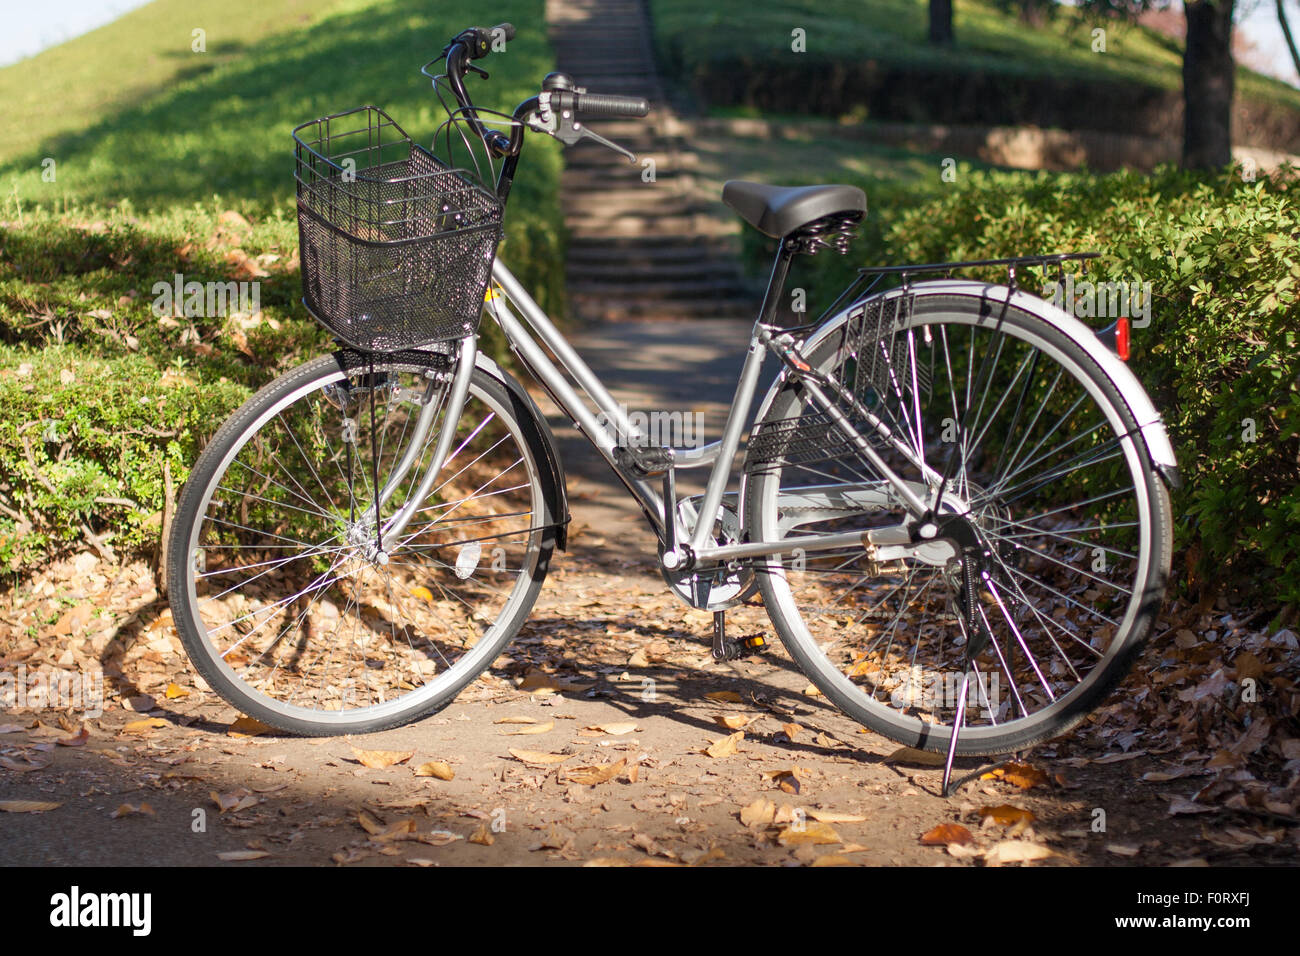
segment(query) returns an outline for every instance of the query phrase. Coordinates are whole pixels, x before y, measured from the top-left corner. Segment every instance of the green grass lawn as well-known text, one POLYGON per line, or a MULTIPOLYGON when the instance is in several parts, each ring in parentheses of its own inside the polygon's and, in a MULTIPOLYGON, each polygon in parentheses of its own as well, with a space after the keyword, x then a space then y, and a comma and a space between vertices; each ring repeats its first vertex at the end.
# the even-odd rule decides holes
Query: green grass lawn
MULTIPOLYGON (((805 30, 808 55, 954 70, 1139 82, 1166 89, 1181 89, 1181 45, 1142 27, 1108 23, 1105 54, 1092 52, 1092 25, 1067 8, 1041 28, 1030 28, 987 3, 965 0, 955 4, 954 30, 957 42, 953 50, 940 52, 927 43, 927 0, 772 0, 757 5, 739 0, 715 0, 703 8, 693 0, 650 0, 660 51, 673 50, 688 64, 719 56, 789 55, 794 28, 805 30)), ((1300 91, 1248 70, 1238 69, 1237 95, 1257 97, 1300 108, 1300 91)))
MULTIPOLYGON (((7 410, 0 432, 0 560, 18 568, 82 537, 84 525, 131 549, 156 542, 165 464, 178 487, 202 443, 234 406, 280 370, 329 348, 329 339, 300 307, 291 130, 301 122, 361 105, 381 105, 417 140, 428 146, 443 109, 419 70, 462 27, 484 23, 481 9, 462 0, 432 4, 418 0, 159 0, 102 28, 0 71, 0 92, 8 105, 0 116, 0 398, 7 410), (260 314, 161 319, 152 311, 154 285, 180 272, 187 280, 260 282, 260 314), (205 30, 206 53, 192 50, 194 29, 205 30)), ((562 313, 564 233, 557 192, 561 161, 559 145, 540 137, 529 141, 512 196, 502 254, 547 309, 562 313)), ((491 11, 494 23, 509 18, 519 29, 507 52, 485 62, 491 82, 469 77, 471 91, 484 106, 508 109, 532 92, 553 65, 540 0, 500 0, 491 11)))

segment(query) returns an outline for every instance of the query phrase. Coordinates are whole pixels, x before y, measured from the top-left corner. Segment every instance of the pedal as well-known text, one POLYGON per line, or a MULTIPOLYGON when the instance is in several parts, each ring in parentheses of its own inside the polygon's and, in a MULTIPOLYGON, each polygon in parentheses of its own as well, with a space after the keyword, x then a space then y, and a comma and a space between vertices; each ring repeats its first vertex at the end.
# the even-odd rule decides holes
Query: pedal
POLYGON ((714 615, 714 626, 712 648, 712 655, 715 660, 721 662, 730 661, 756 653, 761 653, 767 646, 764 636, 760 634, 747 635, 735 640, 728 638, 725 632, 725 611, 716 611, 714 615))
POLYGON ((615 460, 620 466, 634 472, 641 477, 649 477, 663 474, 672 468, 672 452, 670 448, 656 446, 644 448, 620 445, 614 449, 615 460))

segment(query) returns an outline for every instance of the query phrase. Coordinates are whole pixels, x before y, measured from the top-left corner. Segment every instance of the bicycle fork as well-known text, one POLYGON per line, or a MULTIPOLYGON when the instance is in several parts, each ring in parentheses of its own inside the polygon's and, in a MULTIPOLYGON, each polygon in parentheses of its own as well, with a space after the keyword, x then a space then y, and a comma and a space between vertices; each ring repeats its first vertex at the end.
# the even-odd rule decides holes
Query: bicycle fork
MULTIPOLYGON (((420 411, 408 442, 399 459, 380 486, 379 482, 378 441, 375 425, 375 372, 370 368, 371 396, 371 429, 372 487, 379 489, 372 501, 359 508, 364 523, 366 512, 373 512, 373 523, 356 529, 359 537, 363 537, 367 557, 381 564, 387 564, 392 542, 399 539, 427 496, 450 453, 459 420, 467 398, 477 350, 476 336, 470 335, 460 340, 453 372, 429 369, 425 373, 427 384, 420 400, 420 411), (382 512, 423 456, 431 430, 442 412, 443 429, 418 485, 409 493, 400 508, 386 520, 382 520, 382 512), (438 400, 438 392, 445 389, 445 400, 438 400)), ((355 439, 355 424, 351 430, 355 439)))

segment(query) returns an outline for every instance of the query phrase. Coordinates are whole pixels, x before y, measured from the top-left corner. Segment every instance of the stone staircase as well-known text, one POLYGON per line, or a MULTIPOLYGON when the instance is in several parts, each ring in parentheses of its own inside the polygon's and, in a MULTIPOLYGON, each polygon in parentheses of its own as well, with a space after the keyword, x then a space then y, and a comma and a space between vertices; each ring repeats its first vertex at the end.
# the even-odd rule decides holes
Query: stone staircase
POLYGON ((559 69, 592 92, 645 96, 653 108, 645 120, 594 120, 592 130, 637 154, 637 164, 602 146, 587 141, 566 150, 562 206, 570 237, 567 280, 570 303, 577 318, 587 321, 629 319, 753 317, 760 292, 742 276, 738 261, 739 220, 722 205, 718 196, 705 194, 697 185, 690 123, 671 109, 653 57, 650 27, 644 0, 547 0, 546 12, 559 69))

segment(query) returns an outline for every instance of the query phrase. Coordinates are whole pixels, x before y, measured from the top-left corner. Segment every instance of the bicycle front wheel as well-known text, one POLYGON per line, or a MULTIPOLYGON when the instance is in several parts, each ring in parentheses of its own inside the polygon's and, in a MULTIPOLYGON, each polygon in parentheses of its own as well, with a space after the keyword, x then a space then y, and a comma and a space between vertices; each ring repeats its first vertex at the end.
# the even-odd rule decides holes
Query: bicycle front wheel
MULTIPOLYGON (((883 558, 859 545, 828 551, 789 552, 759 562, 756 575, 772 623, 798 664, 829 699, 858 721, 909 747, 946 751, 961 698, 966 704, 957 753, 1002 754, 1060 734, 1082 719, 1128 671, 1160 608, 1170 564, 1172 522, 1168 492, 1146 456, 1134 418, 1114 383, 1071 337, 1029 312, 981 297, 931 293, 871 299, 812 350, 809 363, 851 390, 855 401, 841 398, 844 413, 895 474, 928 505, 936 501, 944 539, 883 558), (864 408, 888 426, 894 441, 870 426, 864 408)), ((746 513, 754 540, 903 527, 909 516, 882 473, 837 430, 796 379, 777 395, 750 441, 746 513)))
POLYGON ((376 496, 381 500, 379 527, 413 495, 431 462, 442 420, 419 435, 420 412, 431 403, 440 417, 449 386, 425 358, 408 354, 345 368, 333 356, 306 363, 261 390, 222 426, 200 457, 182 493, 169 541, 168 580, 174 619, 190 658, 209 685, 242 712, 290 733, 321 735, 376 731, 412 720, 447 702, 493 661, 526 618, 541 586, 555 541, 553 480, 531 410, 494 375, 476 367, 447 458, 405 530, 385 540, 376 523, 376 496))

